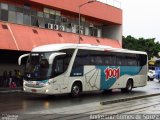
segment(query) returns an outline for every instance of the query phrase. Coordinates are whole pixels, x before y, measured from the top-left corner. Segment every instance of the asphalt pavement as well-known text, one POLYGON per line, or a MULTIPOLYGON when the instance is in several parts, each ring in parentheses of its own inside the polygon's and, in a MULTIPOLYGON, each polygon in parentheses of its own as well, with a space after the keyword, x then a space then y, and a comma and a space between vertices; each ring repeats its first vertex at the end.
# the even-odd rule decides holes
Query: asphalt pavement
POLYGON ((23 119, 38 119, 36 120, 43 119, 74 119, 90 119, 90 115, 95 114, 100 114, 98 115, 105 114, 124 114, 128 113, 135 114, 144 114, 143 111, 147 113, 151 113, 151 114, 155 113, 160 114, 160 83, 156 80, 152 81, 148 81, 148 82, 147 86, 138 88, 134 88, 132 92, 130 93, 122 93, 117 89, 113 90, 113 92, 109 93, 103 94, 100 92, 90 92, 82 94, 79 98, 72 98, 66 94, 65 95, 47 96, 40 95, 34 94, 27 94, 22 92, 22 89, 20 89, 20 92, 14 92, 6 89, 7 92, 1 91, 0 89, 0 112, 4 115, 6 115, 6 113, 13 115, 18 115, 18 118, 23 119), (74 114, 72 115, 69 114, 74 114))

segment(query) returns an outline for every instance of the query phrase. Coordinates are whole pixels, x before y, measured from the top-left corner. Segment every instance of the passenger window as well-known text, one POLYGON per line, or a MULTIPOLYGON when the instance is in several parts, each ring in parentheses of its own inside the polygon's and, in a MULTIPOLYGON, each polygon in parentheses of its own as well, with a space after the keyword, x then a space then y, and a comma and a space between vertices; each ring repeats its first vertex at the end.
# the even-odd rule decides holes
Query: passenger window
POLYGON ((63 73, 63 60, 62 59, 58 59, 56 62, 54 71, 55 71, 56 74, 60 74, 63 73))
POLYGON ((102 65, 102 57, 98 56, 96 56, 95 59, 96 63, 95 61, 96 65, 102 65))
POLYGON ((54 77, 59 75, 65 72, 64 69, 64 55, 62 56, 57 56, 54 60, 52 68, 52 74, 54 77))
POLYGON ((117 64, 118 66, 122 66, 122 58, 123 57, 119 56, 117 58, 117 64))

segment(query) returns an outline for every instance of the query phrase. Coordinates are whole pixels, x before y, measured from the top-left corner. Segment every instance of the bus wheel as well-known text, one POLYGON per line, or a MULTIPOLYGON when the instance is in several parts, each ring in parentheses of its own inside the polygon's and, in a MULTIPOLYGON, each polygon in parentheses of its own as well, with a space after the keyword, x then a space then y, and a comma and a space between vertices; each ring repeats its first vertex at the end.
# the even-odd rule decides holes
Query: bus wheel
POLYGON ((74 83, 72 86, 71 92, 71 96, 74 97, 78 97, 81 91, 81 85, 78 83, 74 83))
POLYGON ((133 87, 133 81, 130 79, 127 81, 126 88, 122 88, 121 91, 124 92, 131 92, 133 87))

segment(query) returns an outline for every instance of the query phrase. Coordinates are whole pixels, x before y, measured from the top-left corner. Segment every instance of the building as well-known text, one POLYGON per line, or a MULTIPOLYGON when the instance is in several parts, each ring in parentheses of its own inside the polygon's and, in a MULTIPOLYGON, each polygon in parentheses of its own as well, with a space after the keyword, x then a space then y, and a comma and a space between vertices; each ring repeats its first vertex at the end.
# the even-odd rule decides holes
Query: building
POLYGON ((62 0, 0 0, 0 52, 1 56, 0 63, 0 77, 4 70, 13 70, 13 68, 20 69, 23 68, 18 68, 17 64, 17 60, 20 55, 28 52, 34 47, 41 45, 55 43, 88 43, 96 45, 106 45, 114 47, 121 48, 122 46, 122 10, 116 7, 96 1, 87 3, 90 0, 68 0, 70 1, 62 0), (80 28, 79 25, 79 12, 81 16, 80 19, 80 28), (80 32, 80 37, 78 36, 80 32))

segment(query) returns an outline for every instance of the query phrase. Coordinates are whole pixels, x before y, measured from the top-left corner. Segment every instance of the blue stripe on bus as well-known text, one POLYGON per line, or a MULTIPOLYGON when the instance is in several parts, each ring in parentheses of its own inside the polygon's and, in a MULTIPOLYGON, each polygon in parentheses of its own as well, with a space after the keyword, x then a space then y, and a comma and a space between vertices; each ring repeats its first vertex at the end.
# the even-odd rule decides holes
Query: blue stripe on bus
POLYGON ((140 66, 122 66, 116 67, 118 66, 114 67, 116 66, 107 66, 109 67, 103 66, 97 66, 96 68, 101 70, 100 87, 101 90, 108 89, 113 86, 113 85, 116 81, 117 79, 118 81, 118 77, 120 77, 124 75, 135 75, 139 74, 140 71, 142 67, 140 66), (105 73, 106 71, 106 75, 105 73))

